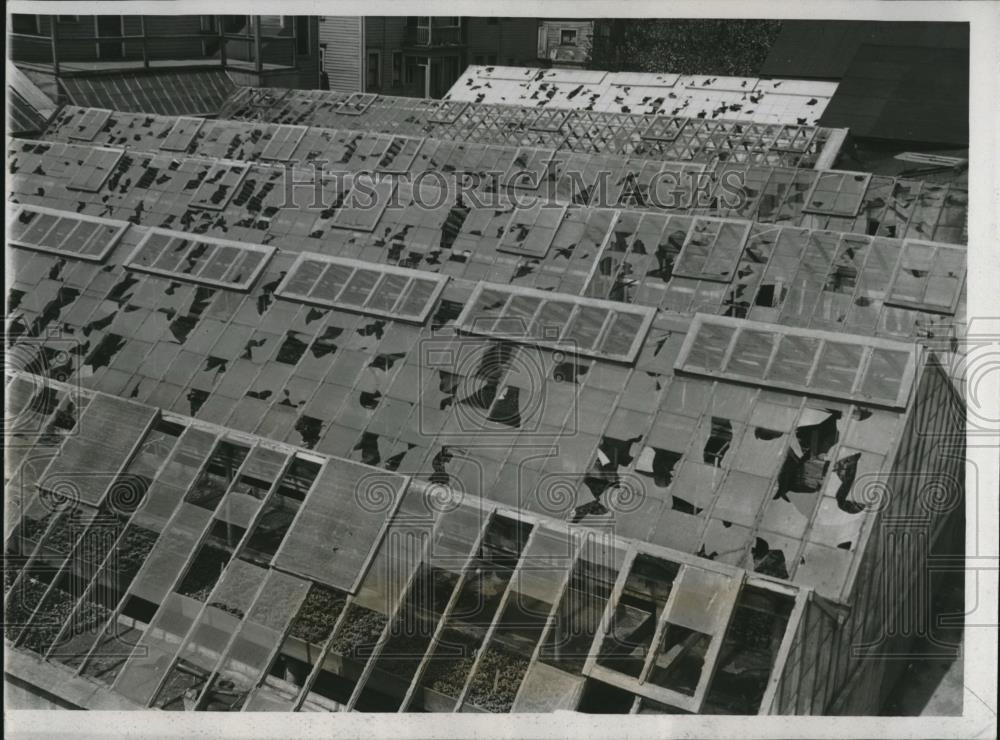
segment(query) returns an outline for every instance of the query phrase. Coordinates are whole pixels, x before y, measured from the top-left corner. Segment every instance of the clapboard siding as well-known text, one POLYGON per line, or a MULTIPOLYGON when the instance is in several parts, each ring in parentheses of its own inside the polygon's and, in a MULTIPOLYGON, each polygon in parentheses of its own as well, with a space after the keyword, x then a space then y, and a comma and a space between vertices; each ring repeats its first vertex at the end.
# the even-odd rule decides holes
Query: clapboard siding
POLYGON ((324 16, 319 18, 319 43, 325 46, 325 54, 324 71, 328 78, 330 90, 360 91, 362 87, 362 40, 363 18, 354 16, 324 16))
POLYGON ((486 17, 469 17, 462 20, 467 26, 467 32, 469 63, 476 56, 496 55, 497 64, 506 64, 512 59, 516 65, 537 65, 537 31, 539 18, 499 18, 495 24, 490 23, 486 17))
POLYGON ((366 46, 370 49, 379 50, 385 55, 394 50, 401 50, 404 44, 406 29, 406 17, 367 17, 365 25, 366 46))

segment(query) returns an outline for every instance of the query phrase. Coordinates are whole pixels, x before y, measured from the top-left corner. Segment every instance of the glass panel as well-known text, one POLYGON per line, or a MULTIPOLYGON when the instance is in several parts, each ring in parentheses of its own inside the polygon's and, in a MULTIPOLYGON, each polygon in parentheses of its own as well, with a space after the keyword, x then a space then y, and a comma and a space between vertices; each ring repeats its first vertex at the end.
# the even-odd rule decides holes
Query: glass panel
POLYGON ((863 347, 836 342, 826 341, 821 352, 814 375, 809 385, 810 388, 820 391, 834 391, 842 393, 850 393, 855 381, 862 358, 863 347))
POLYGON ((177 593, 171 593, 157 613, 155 618, 143 635, 136 652, 130 659, 114 685, 114 690, 132 700, 144 705, 150 701, 159 684, 171 666, 172 658, 201 608, 201 603, 177 593))
POLYGON ((421 685, 429 695, 445 697, 453 702, 457 700, 496 613, 497 608, 518 561, 531 526, 508 518, 495 516, 488 526, 477 556, 472 561, 459 595, 423 675, 421 685))
POLYGON ((894 402, 898 399, 900 388, 910 357, 910 353, 879 348, 873 348, 866 374, 861 389, 862 394, 875 399, 894 402))
POLYGON ((771 332, 744 329, 739 335, 726 368, 726 372, 762 380, 777 336, 771 332))
POLYGON ((597 658, 598 664, 638 679, 643 668, 658 624, 680 567, 674 563, 640 554, 635 559, 614 612, 597 658))
POLYGON ((804 385, 809 376, 818 349, 821 341, 813 338, 790 335, 781 337, 778 349, 768 374, 768 379, 783 383, 799 385, 804 385))
POLYGON ((594 538, 589 538, 573 567, 567 588, 563 595, 555 615, 555 620, 542 647, 540 660, 568 672, 580 674, 592 647, 593 641, 624 556, 624 552, 594 538))
MULTIPOLYGON (((243 699, 256 683, 261 673, 265 670, 269 656, 279 642, 286 627, 303 602, 309 587, 308 582, 277 571, 269 571, 268 579, 236 638, 231 645, 229 652, 216 677, 215 682, 228 681, 233 693, 240 695, 239 700, 233 704, 215 700, 207 694, 202 707, 207 710, 233 710, 242 706, 243 699)), ((280 671, 284 677, 284 666, 277 666, 272 672, 280 671)), ((213 689, 220 690, 227 687, 213 684, 213 689)), ((336 604, 331 604, 337 614, 336 604)))
POLYGON ((735 327, 705 323, 702 324, 685 360, 685 367, 707 370, 713 372, 721 371, 723 359, 735 332, 735 327))
POLYGON ((541 530, 535 535, 523 556, 523 563, 511 582, 509 597, 490 642, 470 683, 466 703, 491 712, 509 712, 533 653, 572 561, 574 543, 568 534, 541 530))
POLYGON ((609 312, 607 309, 585 305, 581 305, 561 341, 572 347, 584 351, 593 349, 609 312))
POLYGON ((753 586, 744 586, 740 593, 722 644, 715 673, 709 686, 703 711, 710 714, 754 715, 758 713, 794 604, 793 597, 753 586))

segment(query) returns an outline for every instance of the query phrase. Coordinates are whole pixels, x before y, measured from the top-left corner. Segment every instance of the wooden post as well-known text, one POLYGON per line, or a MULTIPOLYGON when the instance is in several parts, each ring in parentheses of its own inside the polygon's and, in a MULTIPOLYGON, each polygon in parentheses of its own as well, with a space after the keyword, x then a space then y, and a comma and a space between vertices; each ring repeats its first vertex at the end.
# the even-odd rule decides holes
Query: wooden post
POLYGON ((258 76, 256 83, 258 85, 262 85, 261 77, 263 73, 262 46, 261 28, 259 15, 251 16, 253 31, 255 69, 258 76))
POLYGON ((53 73, 58 78, 60 71, 60 67, 58 57, 57 16, 52 14, 50 17, 50 33, 53 73))
POLYGON ((220 46, 220 60, 222 68, 225 69, 227 65, 227 54, 226 50, 227 46, 227 41, 224 26, 224 16, 219 15, 215 16, 220 46))
POLYGON ((142 53, 143 65, 145 69, 149 69, 150 65, 147 43, 147 33, 145 23, 145 16, 141 15, 139 17, 140 31, 142 38, 141 42, 142 48, 142 53))

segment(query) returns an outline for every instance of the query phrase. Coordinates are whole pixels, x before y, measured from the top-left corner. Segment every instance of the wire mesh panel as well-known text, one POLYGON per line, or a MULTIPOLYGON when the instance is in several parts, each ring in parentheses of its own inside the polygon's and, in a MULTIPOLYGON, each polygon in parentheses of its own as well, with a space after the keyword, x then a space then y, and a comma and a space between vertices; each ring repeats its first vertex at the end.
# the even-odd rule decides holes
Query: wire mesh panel
POLYGON ((633 362, 656 313, 654 308, 626 306, 616 302, 565 295, 555 295, 546 291, 479 282, 456 323, 457 327, 468 333, 501 337, 517 342, 537 345, 584 355, 625 362, 633 362))
POLYGON ((78 164, 66 187, 72 190, 78 190, 88 192, 98 192, 103 186, 111 172, 117 165, 124 155, 124 150, 98 147, 89 149, 82 162, 78 164))
POLYGON ((129 226, 128 222, 76 214, 38 206, 23 205, 16 208, 7 226, 7 238, 10 245, 96 262, 103 262, 129 226))
POLYGON ((808 395, 827 396, 897 408, 905 407, 916 370, 916 346, 877 338, 786 327, 724 317, 698 314, 693 321, 675 364, 675 370, 785 389, 808 395))
POLYGON ((154 228, 147 232, 125 262, 129 268, 182 280, 243 291, 248 290, 260 274, 275 251, 275 247, 197 236, 183 232, 154 228))
POLYGON ((684 129, 687 123, 687 119, 670 117, 670 116, 658 115, 653 117, 646 129, 641 134, 642 138, 649 140, 670 142, 675 141, 684 129))
POLYGON ((555 109, 542 109, 535 118, 528 123, 528 128, 532 130, 555 133, 559 132, 572 114, 572 111, 555 109))
POLYGON ((448 276, 412 269, 372 263, 305 252, 299 255, 275 293, 282 298, 338 308, 410 322, 423 323, 429 315, 448 280, 448 276))
POLYGON ((205 122, 203 118, 178 117, 160 146, 161 150, 182 152, 186 151, 205 122))
POLYGON ((443 101, 435 101, 432 114, 427 118, 428 122, 450 124, 455 123, 469 106, 469 102, 443 101))

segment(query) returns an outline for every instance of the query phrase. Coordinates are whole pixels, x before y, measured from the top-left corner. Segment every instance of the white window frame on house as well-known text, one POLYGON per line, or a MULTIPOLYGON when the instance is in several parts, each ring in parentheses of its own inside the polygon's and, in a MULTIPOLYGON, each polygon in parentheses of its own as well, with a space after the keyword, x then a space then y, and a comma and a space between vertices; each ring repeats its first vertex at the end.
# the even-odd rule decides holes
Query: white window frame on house
POLYGON ((30 33, 22 32, 24 31, 13 32, 13 16, 11 20, 12 35, 31 36, 42 36, 41 27, 40 16, 36 14, 18 14, 16 15, 32 17, 34 20, 34 31, 30 33))
POLYGON ((391 62, 392 66, 391 75, 391 87, 396 88, 401 87, 403 83, 404 73, 404 55, 402 50, 393 50, 391 53, 391 62))
MULTIPOLYGON (((98 61, 101 59, 101 43, 112 43, 114 42, 101 41, 102 37, 99 29, 100 17, 95 14, 94 19, 95 50, 98 61)), ((118 15, 119 21, 119 31, 118 36, 125 37, 125 15, 118 15)), ((120 54, 123 59, 126 55, 125 43, 123 39, 120 43, 120 54)))
POLYGON ((577 29, 561 28, 560 31, 560 46, 577 46, 579 34, 577 29), (566 41, 566 34, 572 34, 572 41, 566 41))
POLYGON ((381 50, 375 49, 366 49, 365 82, 365 91, 371 89, 378 90, 382 90, 382 59, 381 50), (376 56, 378 60, 377 67, 377 77, 376 84, 372 85, 369 80, 370 64, 372 55, 376 56))

